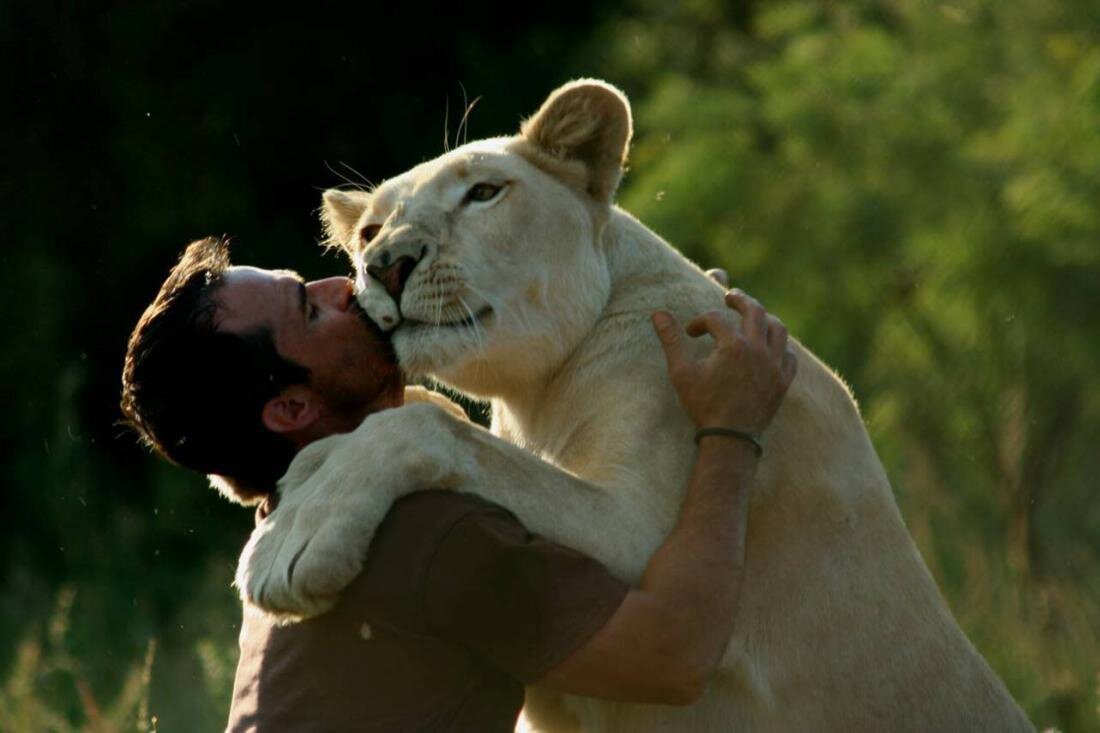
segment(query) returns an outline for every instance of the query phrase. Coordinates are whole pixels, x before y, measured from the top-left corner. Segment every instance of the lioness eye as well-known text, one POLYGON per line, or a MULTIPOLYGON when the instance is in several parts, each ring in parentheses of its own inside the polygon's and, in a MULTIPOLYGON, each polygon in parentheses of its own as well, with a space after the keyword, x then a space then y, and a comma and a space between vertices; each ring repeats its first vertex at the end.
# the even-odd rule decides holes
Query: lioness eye
POLYGON ((486 202, 492 199, 502 190, 501 186, 483 182, 474 185, 468 190, 463 203, 474 202, 486 202))
POLYGON ((364 227, 360 233, 361 239, 363 244, 366 244, 373 240, 380 230, 380 225, 376 224, 372 224, 364 227))

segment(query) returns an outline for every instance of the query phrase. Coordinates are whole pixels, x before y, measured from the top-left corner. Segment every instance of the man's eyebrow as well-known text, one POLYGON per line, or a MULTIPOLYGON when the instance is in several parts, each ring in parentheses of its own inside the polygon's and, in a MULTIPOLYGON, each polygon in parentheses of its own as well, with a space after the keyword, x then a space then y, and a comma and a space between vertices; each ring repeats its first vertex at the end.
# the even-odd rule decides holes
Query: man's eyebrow
POLYGON ((297 303, 297 310, 304 318, 308 317, 307 308, 308 303, 307 292, 304 278, 300 274, 295 271, 287 269, 279 269, 273 271, 275 274, 289 278, 294 281, 293 287, 295 291, 295 296, 297 303))

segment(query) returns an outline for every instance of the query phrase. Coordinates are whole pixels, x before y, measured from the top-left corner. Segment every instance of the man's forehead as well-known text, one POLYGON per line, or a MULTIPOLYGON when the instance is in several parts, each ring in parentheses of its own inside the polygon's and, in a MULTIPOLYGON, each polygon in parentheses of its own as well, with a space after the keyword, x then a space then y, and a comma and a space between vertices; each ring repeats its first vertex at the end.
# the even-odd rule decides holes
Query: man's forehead
POLYGON ((255 280, 260 281, 278 279, 289 277, 296 280, 302 280, 301 276, 295 271, 288 269, 267 269, 244 265, 235 265, 226 269, 224 277, 226 280, 239 281, 255 280))
POLYGON ((296 272, 289 270, 269 270, 248 266, 233 266, 226 270, 222 278, 222 283, 214 297, 218 305, 216 321, 218 327, 234 331, 244 331, 262 325, 275 326, 283 313, 293 306, 297 291, 303 280, 296 272))

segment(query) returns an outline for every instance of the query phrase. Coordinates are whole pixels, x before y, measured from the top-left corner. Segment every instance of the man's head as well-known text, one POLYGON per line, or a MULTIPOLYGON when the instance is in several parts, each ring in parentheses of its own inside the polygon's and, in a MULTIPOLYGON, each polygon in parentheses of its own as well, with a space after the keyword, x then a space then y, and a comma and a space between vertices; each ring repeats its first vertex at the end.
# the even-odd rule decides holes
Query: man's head
POLYGON ((229 478, 230 497, 249 504, 270 492, 300 447, 323 436, 352 429, 370 412, 401 403, 401 379, 387 342, 361 313, 345 277, 304 283, 296 273, 230 266, 227 243, 207 238, 190 245, 131 334, 123 374, 121 409, 146 443, 167 458, 188 468, 229 478))

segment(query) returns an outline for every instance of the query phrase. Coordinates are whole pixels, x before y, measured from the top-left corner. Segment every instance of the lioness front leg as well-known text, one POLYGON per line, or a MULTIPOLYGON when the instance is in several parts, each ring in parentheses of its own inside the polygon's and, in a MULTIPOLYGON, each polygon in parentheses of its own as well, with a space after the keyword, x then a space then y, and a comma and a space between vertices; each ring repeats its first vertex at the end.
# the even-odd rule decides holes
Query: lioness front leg
POLYGON ((509 508, 536 531, 550 522, 556 539, 590 551, 594 540, 615 548, 609 529, 617 512, 614 496, 445 411, 435 404, 419 403, 374 414, 352 433, 329 437, 303 448, 280 483, 278 508, 255 529, 240 558, 236 581, 243 597, 270 612, 290 617, 305 617, 322 613, 334 604, 340 592, 360 573, 373 533, 397 498, 418 490, 443 488, 474 493, 509 508))

